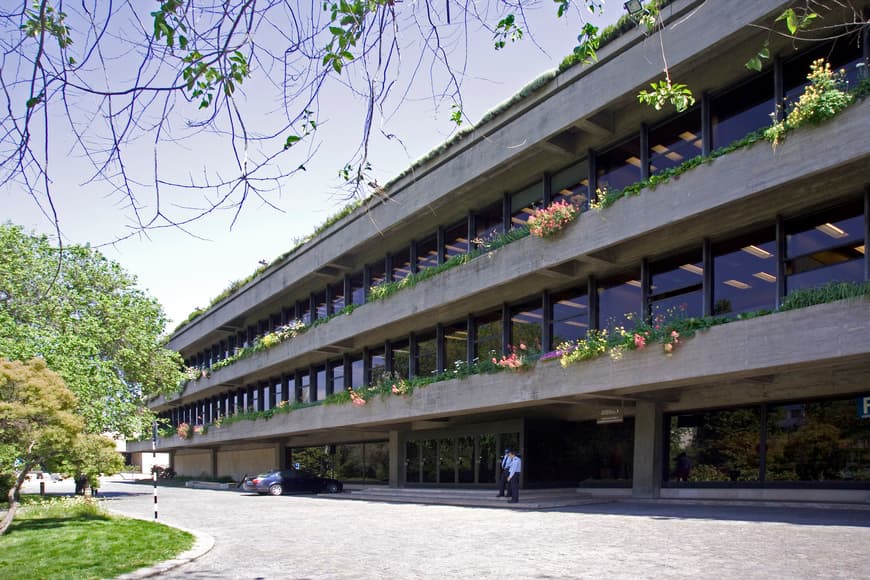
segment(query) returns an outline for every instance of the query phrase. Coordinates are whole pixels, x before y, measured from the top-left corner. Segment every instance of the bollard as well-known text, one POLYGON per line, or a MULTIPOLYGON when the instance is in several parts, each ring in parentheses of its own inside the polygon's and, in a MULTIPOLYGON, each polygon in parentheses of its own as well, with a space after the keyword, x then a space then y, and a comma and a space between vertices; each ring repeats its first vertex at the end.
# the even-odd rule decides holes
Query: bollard
POLYGON ((44 481, 40 481, 40 495, 43 496, 45 495, 45 483, 44 481))

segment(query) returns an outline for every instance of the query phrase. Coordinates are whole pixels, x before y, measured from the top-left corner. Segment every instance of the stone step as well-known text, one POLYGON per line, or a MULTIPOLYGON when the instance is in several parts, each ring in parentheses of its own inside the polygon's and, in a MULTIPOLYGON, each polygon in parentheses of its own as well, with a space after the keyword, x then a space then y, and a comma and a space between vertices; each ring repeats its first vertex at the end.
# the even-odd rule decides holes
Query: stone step
POLYGON ((436 488, 408 488, 366 487, 331 496, 322 496, 336 499, 374 501, 393 503, 409 503, 439 505, 528 509, 542 509, 613 502, 610 498, 596 497, 570 489, 524 490, 520 493, 520 502, 516 504, 508 503, 507 498, 497 498, 495 490, 436 488))

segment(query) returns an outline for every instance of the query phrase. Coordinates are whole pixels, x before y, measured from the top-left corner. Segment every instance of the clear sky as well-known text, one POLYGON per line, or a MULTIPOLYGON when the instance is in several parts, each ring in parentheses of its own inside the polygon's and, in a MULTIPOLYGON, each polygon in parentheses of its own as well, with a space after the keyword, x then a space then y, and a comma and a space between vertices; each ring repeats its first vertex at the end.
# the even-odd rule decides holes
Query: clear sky
MULTIPOLYGON (((321 101, 321 124, 317 134, 319 148, 307 171, 281 184, 281 194, 269 199, 278 209, 254 199, 248 201, 232 228, 233 212, 217 212, 192 225, 188 231, 167 228, 105 246, 128 231, 129 210, 96 185, 84 183, 86 177, 77 171, 80 161, 63 155, 71 138, 59 132, 53 133, 55 193, 61 229, 67 243, 95 245, 137 278, 141 288, 159 300, 170 320, 169 332, 196 307, 204 307, 233 281, 249 276, 263 259, 269 262, 295 245, 294 240, 307 235, 348 202, 336 174, 352 154, 357 139, 346 134, 358 125, 363 103, 341 96, 324 95, 321 101)), ((469 48, 468 72, 463 80, 463 96, 466 116, 473 122, 545 71, 555 68, 576 44, 577 32, 565 19, 555 19, 556 3, 544 2, 527 11, 532 23, 532 34, 495 52, 490 34, 482 30, 469 48)), ((421 85, 418 95, 413 92, 379 129, 402 138, 404 146, 382 138, 371 153, 375 176, 383 184, 452 135, 449 106, 427 97, 421 85)), ((9 187, 0 190, 0 221, 11 221, 29 230, 54 236, 53 226, 22 191, 9 187)), ((197 173, 202 166, 223 162, 211 156, 208 145, 163 153, 163 163, 180 172, 197 173)), ((612 23, 623 13, 622 2, 608 2, 603 15, 590 19, 600 26, 612 23)), ((147 168, 154 162, 148 154, 131 157, 147 168)), ((198 203, 203 193, 191 192, 190 205, 198 203)), ((249 107, 263 107, 252 97, 248 98, 249 107)), ((245 91, 255 95, 256 88, 246 84, 245 91)), ((222 137, 211 134, 207 139, 216 140, 222 137)))

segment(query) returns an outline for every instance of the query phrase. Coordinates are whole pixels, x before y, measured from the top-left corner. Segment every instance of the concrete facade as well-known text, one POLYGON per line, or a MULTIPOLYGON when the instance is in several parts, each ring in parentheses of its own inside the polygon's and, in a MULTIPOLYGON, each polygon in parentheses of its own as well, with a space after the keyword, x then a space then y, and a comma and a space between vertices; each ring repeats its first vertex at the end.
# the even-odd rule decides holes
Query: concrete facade
MULTIPOLYGON (((417 441, 435 441, 456 453, 463 437, 474 437, 475 455, 511 434, 534 466, 540 437, 558 439, 557 429, 591 429, 603 408, 616 404, 633 426, 630 474, 620 476, 624 488, 602 487, 598 492, 646 497, 829 498, 867 502, 869 486, 862 483, 819 485, 670 485, 668 452, 682 415, 710 410, 792 404, 858 397, 868 392, 870 298, 856 298, 735 321, 700 332, 666 357, 659 348, 603 357, 564 368, 557 362, 541 362, 529 373, 480 374, 419 387, 411 395, 370 399, 366 405, 314 405, 273 416, 214 425, 188 439, 163 437, 159 447, 172 453, 175 469, 181 474, 237 477, 285 465, 288 450, 376 441, 387 442, 389 484, 404 486, 417 441)), ((192 405, 208 404, 244 389, 260 389, 259 401, 280 379, 287 399, 286 376, 311 374, 336 360, 370 356, 370 352, 414 343, 419 334, 467 319, 469 333, 478 316, 500 310, 505 353, 513 305, 537 299, 548 324, 550 295, 583 284, 589 291, 589 312, 597 312, 598 281, 633 271, 644 289, 642 310, 649 313, 653 266, 687 253, 703 254, 704 270, 711 269, 717 245, 736 244, 752 231, 770 231, 778 247, 775 308, 787 293, 786 281, 808 267, 804 256, 789 260, 791 238, 803 223, 843 207, 863 219, 863 230, 851 246, 834 255, 812 255, 824 265, 863 261, 863 276, 849 281, 870 281, 870 259, 864 255, 870 212, 870 102, 857 103, 823 125, 797 130, 775 149, 763 141, 710 160, 657 187, 603 209, 585 212, 554 239, 522 238, 379 301, 371 301, 289 340, 189 382, 178 396, 153 400, 152 408, 170 418, 192 405)), ((512 194, 537 183, 547 201, 554 173, 583 162, 594 185, 599 152, 634 136, 645 144, 651 132, 680 116, 637 105, 636 92, 660 76, 659 46, 632 30, 602 49, 599 64, 570 69, 424 162, 388 188, 396 204, 376 199, 344 218, 177 332, 169 344, 190 360, 210 359, 246 329, 266 327, 314 300, 327 285, 347 284, 350 275, 409 250, 413 261, 421 237, 437 234, 440 243, 449 224, 474 221, 481 209, 503 200, 504 227, 509 227, 512 194)), ((713 138, 706 129, 731 106, 718 96, 752 77, 742 65, 767 36, 755 25, 769 25, 788 3, 769 1, 714 3, 675 1, 664 10, 667 26, 670 70, 699 95, 700 138, 709 151, 713 138)), ((764 73, 780 84, 794 48, 775 39, 770 49, 778 57, 764 73)), ((713 303, 713 274, 704 276, 705 310, 713 303)), ((602 479, 613 473, 615 464, 596 468, 602 479)), ((482 478, 483 461, 475 458, 474 478, 482 478)), ((649 164, 650 150, 642 150, 636 162, 649 164)), ((623 451, 605 453, 616 463, 623 451)), ((419 457, 423 469, 432 458, 419 457)))

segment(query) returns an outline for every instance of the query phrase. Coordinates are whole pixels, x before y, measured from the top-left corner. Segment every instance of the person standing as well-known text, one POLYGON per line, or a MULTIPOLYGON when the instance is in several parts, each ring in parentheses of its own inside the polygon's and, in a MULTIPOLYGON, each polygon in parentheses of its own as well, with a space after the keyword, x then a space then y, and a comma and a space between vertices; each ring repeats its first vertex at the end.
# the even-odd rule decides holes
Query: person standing
POLYGON ((506 447, 501 462, 501 467, 498 478, 498 493, 497 497, 502 497, 506 496, 507 480, 509 473, 510 455, 511 449, 506 447))
POLYGON ((507 479, 510 487, 511 498, 508 503, 518 503, 520 474, 522 470, 522 459, 511 449, 508 454, 510 458, 508 466, 508 475, 507 479))

